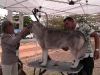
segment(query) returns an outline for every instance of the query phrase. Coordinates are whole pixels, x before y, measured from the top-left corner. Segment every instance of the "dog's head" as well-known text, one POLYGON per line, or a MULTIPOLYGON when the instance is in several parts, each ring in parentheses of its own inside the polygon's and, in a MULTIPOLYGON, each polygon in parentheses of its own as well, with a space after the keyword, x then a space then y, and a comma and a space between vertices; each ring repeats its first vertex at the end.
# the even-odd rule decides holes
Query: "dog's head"
POLYGON ((28 27, 30 31, 31 32, 32 32, 32 28, 36 25, 37 21, 31 21, 29 26, 28 27))
POLYGON ((36 21, 31 21, 29 27, 28 27, 30 31, 31 32, 35 32, 33 31, 38 30, 42 28, 43 28, 43 26, 40 22, 36 21))

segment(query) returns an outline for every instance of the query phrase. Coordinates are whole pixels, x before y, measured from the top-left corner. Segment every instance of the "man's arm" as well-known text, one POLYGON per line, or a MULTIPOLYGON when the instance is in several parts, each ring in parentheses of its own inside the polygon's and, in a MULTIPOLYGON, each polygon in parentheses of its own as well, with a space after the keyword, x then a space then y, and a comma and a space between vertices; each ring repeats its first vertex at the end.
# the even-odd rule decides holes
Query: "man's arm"
POLYGON ((91 37, 94 37, 95 48, 94 53, 94 59, 98 59, 99 57, 99 37, 97 33, 95 32, 94 31, 91 35, 91 37))

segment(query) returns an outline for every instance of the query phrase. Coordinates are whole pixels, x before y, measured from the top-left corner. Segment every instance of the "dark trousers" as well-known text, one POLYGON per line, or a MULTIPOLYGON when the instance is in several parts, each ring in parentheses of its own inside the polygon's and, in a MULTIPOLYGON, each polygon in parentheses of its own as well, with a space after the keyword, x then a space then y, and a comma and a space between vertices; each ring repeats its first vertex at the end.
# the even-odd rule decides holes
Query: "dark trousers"
POLYGON ((79 62, 84 65, 83 69, 77 74, 80 75, 92 75, 94 66, 94 61, 93 57, 91 57, 90 56, 87 58, 85 58, 79 62))

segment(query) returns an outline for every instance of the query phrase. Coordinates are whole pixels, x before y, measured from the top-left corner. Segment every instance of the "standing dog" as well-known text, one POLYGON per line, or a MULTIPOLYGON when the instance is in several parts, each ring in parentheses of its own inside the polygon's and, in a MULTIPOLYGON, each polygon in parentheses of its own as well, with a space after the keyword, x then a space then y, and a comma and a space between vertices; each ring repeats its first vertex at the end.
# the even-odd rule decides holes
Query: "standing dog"
POLYGON ((80 60, 84 58, 82 57, 84 57, 86 53, 87 47, 84 35, 80 32, 78 31, 73 30, 63 31, 54 29, 46 28, 40 23, 38 22, 32 22, 32 28, 31 30, 34 34, 38 42, 42 49, 42 55, 41 66, 46 66, 47 62, 48 53, 48 49, 60 48, 69 47, 69 49, 74 57, 75 58, 75 62, 74 63, 71 67, 72 68, 76 68, 78 65, 80 60))

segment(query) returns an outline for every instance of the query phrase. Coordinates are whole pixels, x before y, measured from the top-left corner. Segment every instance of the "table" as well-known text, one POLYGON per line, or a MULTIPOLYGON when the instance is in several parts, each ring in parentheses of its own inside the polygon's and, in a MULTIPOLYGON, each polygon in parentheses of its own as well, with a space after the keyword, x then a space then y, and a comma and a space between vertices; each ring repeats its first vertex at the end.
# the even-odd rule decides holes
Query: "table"
POLYGON ((34 67, 34 71, 33 75, 35 75, 36 68, 39 68, 40 70, 39 75, 41 75, 47 71, 48 70, 58 71, 59 72, 63 75, 64 75, 63 72, 70 73, 74 74, 72 75, 77 75, 77 74, 83 67, 83 65, 81 64, 78 65, 78 67, 73 69, 69 67, 73 64, 70 62, 63 62, 59 61, 49 60, 46 66, 45 67, 41 67, 39 61, 40 60, 38 60, 28 63, 29 68, 30 67, 34 67), (45 69, 42 71, 41 73, 41 69, 45 69))

